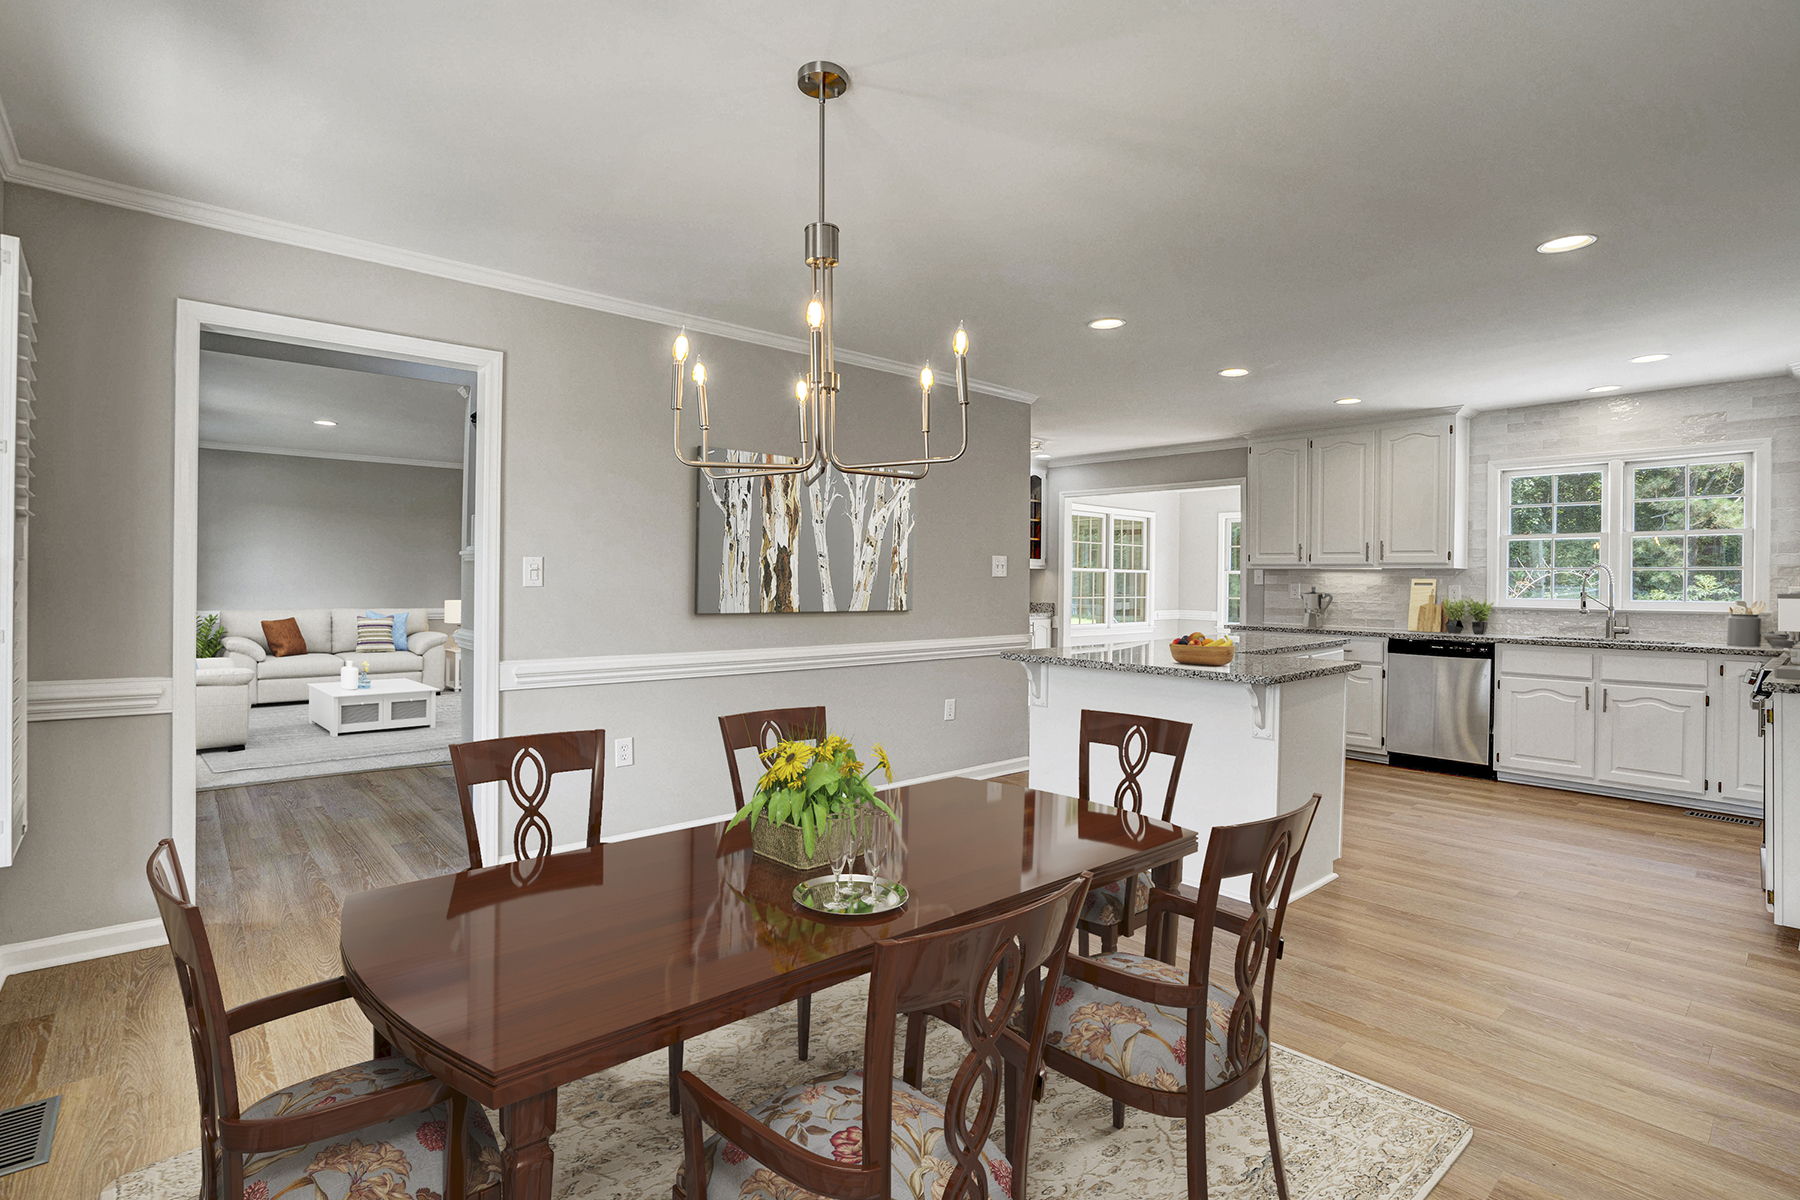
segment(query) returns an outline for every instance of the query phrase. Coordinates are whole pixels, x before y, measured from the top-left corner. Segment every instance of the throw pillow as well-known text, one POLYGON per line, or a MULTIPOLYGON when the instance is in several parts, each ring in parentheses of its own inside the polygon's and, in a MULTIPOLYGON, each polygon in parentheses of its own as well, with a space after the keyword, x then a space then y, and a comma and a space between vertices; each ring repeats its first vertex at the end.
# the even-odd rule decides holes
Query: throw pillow
POLYGON ((271 621, 265 620, 260 623, 270 651, 275 657, 281 657, 306 654, 309 650, 299 628, 296 617, 271 621))
POLYGON ((396 649, 393 639, 393 624, 386 616, 366 617, 358 619, 356 646, 357 652, 388 652, 396 649))
POLYGON ((408 615, 406 611, 387 613, 371 610, 362 615, 368 618, 384 618, 390 621, 392 628, 391 635, 392 649, 405 649, 407 642, 407 629, 408 615))

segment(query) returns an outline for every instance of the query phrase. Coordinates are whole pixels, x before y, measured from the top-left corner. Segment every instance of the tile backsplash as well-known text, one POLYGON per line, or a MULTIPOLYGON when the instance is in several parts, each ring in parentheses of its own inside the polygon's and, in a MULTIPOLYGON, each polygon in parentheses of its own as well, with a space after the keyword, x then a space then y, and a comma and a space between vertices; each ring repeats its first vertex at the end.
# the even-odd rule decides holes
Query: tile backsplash
MULTIPOLYGON (((1302 603, 1289 589, 1315 587, 1336 597, 1328 619, 1339 624, 1405 626, 1410 579, 1415 575, 1437 577, 1441 599, 1459 584, 1464 599, 1491 599, 1488 571, 1489 462, 1543 454, 1608 453, 1767 439, 1772 442, 1770 572, 1771 587, 1753 598, 1772 602, 1775 594, 1800 592, 1800 379, 1783 376, 1475 414, 1471 424, 1469 567, 1464 570, 1266 570, 1261 595, 1263 620, 1272 624, 1302 621, 1302 603)), ((1625 603, 1636 636, 1724 643, 1727 618, 1722 614, 1679 614, 1634 610, 1625 603)), ((1497 603, 1490 631, 1498 633, 1573 633, 1599 630, 1604 620, 1603 610, 1584 615, 1574 611, 1500 607, 1497 603)))

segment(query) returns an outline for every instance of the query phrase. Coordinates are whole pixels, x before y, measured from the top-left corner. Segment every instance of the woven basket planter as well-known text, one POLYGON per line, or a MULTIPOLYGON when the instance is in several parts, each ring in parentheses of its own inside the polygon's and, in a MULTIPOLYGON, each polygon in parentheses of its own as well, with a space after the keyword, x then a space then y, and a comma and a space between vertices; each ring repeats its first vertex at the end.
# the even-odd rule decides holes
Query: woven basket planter
POLYGON ((811 855, 806 854, 804 834, 801 827, 759 820, 752 830, 752 845, 755 854, 801 871, 807 871, 832 864, 839 851, 853 836, 857 819, 855 814, 846 814, 826 821, 816 831, 814 851, 811 855))

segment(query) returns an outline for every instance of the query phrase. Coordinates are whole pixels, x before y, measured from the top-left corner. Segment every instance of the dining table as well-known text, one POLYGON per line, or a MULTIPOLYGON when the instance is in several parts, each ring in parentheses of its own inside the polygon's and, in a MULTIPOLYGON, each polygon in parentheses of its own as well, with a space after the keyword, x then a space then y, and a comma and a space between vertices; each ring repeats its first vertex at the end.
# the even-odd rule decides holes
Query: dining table
MULTIPOLYGON (((879 940, 967 922, 1025 893, 1088 871, 1096 886, 1149 871, 1160 888, 1178 886, 1182 860, 1196 850, 1196 834, 1137 813, 1009 783, 950 777, 884 792, 903 824, 905 906, 873 917, 827 916, 798 905, 793 890, 808 874, 753 854, 750 827, 710 823, 355 893, 342 904, 341 953, 350 991, 383 1043, 500 1115, 502 1195, 508 1200, 549 1200, 558 1087, 869 972, 879 940)), ((1152 952, 1171 961, 1174 938, 1156 927, 1146 931, 1152 952)))

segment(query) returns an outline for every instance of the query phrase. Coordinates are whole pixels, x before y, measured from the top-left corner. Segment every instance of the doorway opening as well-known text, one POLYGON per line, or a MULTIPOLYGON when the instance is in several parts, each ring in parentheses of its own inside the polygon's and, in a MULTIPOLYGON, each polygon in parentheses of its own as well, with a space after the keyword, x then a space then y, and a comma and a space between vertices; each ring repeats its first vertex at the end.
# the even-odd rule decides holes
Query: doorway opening
POLYGON ((498 734, 498 479, 502 357, 499 352, 181 300, 178 306, 176 421, 174 719, 172 723, 172 826, 178 847, 191 861, 196 790, 446 762, 450 743, 498 734))

